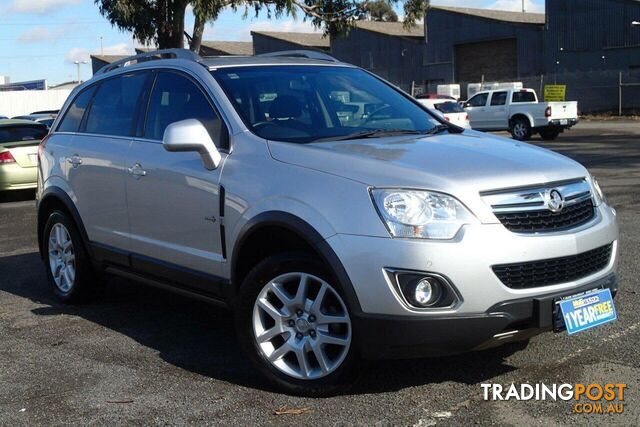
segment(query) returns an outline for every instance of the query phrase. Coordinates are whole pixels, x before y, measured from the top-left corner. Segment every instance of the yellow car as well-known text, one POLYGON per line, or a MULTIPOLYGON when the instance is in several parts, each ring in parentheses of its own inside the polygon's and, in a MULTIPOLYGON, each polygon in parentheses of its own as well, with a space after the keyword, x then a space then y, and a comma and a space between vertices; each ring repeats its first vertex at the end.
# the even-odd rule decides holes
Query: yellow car
POLYGON ((36 188, 37 172, 37 155, 39 142, 48 134, 47 126, 28 120, 0 120, 0 191, 36 188))

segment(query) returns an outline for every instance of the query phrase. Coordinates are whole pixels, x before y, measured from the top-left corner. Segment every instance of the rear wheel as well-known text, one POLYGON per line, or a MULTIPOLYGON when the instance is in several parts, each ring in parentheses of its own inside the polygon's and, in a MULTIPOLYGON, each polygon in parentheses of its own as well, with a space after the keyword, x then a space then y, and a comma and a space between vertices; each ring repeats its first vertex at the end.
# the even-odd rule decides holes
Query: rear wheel
POLYGON ((538 132, 543 140, 554 140, 559 136, 560 132, 560 130, 556 129, 542 129, 538 132))
POLYGON ((522 117, 517 117, 511 121, 510 128, 510 132, 513 138, 520 141, 525 141, 530 139, 531 135, 531 127, 529 122, 526 118, 522 117))
POLYGON ((102 280, 93 270, 88 257, 85 251, 78 231, 72 220, 63 211, 54 211, 50 215, 45 225, 43 236, 44 254, 44 260, 47 271, 47 278, 57 298, 64 303, 74 303, 83 301, 94 295, 102 286, 102 280))
POLYGON ((283 254, 269 257, 258 264, 247 276, 239 293, 236 311, 236 325, 240 342, 247 355, 265 378, 278 388, 290 394, 313 396, 330 395, 349 384, 356 373, 354 362, 356 358, 353 343, 353 332, 349 311, 339 286, 326 271, 323 266, 312 258, 299 254, 283 254))

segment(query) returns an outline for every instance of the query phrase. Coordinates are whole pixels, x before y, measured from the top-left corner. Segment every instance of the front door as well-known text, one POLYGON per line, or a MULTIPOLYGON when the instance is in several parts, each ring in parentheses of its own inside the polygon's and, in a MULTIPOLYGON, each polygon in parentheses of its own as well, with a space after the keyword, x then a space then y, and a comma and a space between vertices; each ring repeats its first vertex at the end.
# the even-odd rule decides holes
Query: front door
POLYGON ((465 110, 469 116, 470 124, 473 129, 488 129, 489 127, 487 120, 487 108, 486 106, 488 98, 488 93, 479 93, 469 99, 465 105, 465 110))
POLYGON ((508 129, 508 116, 506 106, 507 94, 509 93, 505 91, 492 92, 489 106, 485 108, 487 112, 486 114, 488 127, 492 129, 508 129))
POLYGON ((154 267, 159 272, 181 271, 187 277, 191 275, 218 275, 224 255, 221 243, 220 194, 220 174, 227 155, 221 144, 228 139, 222 136, 226 129, 207 96, 191 78, 179 72, 163 71, 158 73, 152 89, 142 137, 135 140, 127 158, 127 195, 134 267, 143 270, 154 267), (192 152, 168 152, 163 148, 162 141, 165 128, 172 122, 194 118, 200 120, 207 128, 223 157, 221 165, 215 170, 206 170, 198 153, 192 152))

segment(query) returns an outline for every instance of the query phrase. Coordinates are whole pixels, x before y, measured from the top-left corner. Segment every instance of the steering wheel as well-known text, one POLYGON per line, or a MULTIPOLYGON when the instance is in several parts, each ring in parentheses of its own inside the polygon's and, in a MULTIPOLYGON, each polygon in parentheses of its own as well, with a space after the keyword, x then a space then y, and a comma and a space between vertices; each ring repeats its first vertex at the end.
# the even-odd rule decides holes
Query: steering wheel
POLYGON ((392 109, 390 105, 386 105, 376 109, 368 115, 364 122, 365 124, 370 122, 370 121, 374 120, 376 114, 388 109, 392 109))

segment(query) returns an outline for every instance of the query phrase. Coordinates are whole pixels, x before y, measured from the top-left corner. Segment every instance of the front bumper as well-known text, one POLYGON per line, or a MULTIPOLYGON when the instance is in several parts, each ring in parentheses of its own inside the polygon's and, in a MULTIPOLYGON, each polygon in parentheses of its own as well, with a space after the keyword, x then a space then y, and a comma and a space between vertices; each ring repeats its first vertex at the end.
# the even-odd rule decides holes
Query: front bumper
POLYGON ((618 287, 617 277, 613 273, 603 278, 576 288, 571 291, 555 292, 533 297, 497 303, 484 313, 473 315, 450 315, 426 320, 422 317, 391 316, 369 315, 363 314, 355 316, 354 323, 359 339, 358 343, 361 355, 368 359, 403 358, 448 355, 495 347, 508 342, 524 340, 546 331, 552 330, 552 316, 554 299, 598 288, 608 287, 615 297, 618 287))
POLYGON ((359 307, 354 313, 356 333, 362 337, 361 350, 366 357, 389 357, 447 354, 489 347, 510 340, 522 340, 551 328, 551 300, 557 296, 571 295, 603 285, 617 290, 615 275, 618 255, 618 231, 614 210, 603 204, 596 208, 596 215, 590 222, 569 231, 532 235, 513 233, 500 224, 479 224, 465 227, 453 241, 441 241, 386 238, 337 234, 326 240, 341 262, 353 287, 359 307), (510 288, 501 282, 491 268, 495 265, 528 262, 580 254, 612 243, 611 259, 603 269, 571 282, 521 289, 510 288), (461 299, 460 303, 450 308, 433 310, 412 308, 399 294, 395 285, 384 272, 385 268, 433 273, 447 278, 461 299), (517 333, 507 334, 511 328, 517 333))

